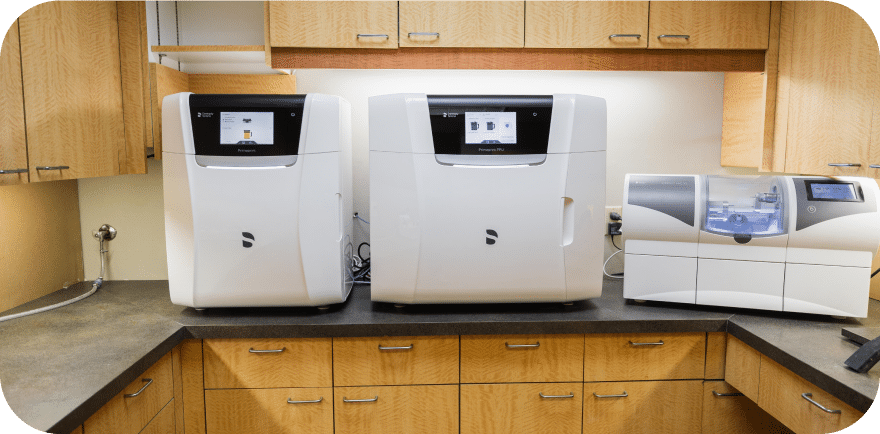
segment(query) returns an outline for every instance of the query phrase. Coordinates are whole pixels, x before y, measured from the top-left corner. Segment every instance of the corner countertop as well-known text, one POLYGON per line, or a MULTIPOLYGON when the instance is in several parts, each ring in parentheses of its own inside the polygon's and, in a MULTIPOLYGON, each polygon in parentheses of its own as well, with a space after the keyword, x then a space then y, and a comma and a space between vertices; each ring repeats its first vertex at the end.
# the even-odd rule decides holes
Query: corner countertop
MULTIPOLYGON (((862 375, 843 367, 843 362, 858 346, 841 335, 842 327, 880 327, 880 303, 871 299, 868 318, 839 320, 824 316, 662 303, 636 303, 623 300, 621 281, 605 279, 602 297, 565 306, 558 304, 457 305, 410 306, 400 309, 388 304, 370 302, 369 286, 356 286, 347 302, 323 311, 313 308, 239 309, 210 309, 203 312, 174 305, 169 301, 167 281, 108 281, 96 294, 80 302, 50 312, 0 323, 0 386, 9 405, 20 418, 36 429, 60 433, 72 431, 183 339, 240 338, 408 336, 431 335, 687 332, 727 332, 863 413, 872 405, 880 383, 880 366, 862 375)), ((1 314, 7 314, 52 304, 88 291, 87 284, 78 284, 1 314)))

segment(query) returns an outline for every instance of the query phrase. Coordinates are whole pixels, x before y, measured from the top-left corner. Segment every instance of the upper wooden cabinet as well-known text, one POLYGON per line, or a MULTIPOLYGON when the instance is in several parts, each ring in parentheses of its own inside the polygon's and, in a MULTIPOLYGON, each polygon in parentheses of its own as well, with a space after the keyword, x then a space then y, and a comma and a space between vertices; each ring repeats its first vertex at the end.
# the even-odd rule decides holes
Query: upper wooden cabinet
POLYGON ((0 186, 24 183, 28 182, 28 167, 23 105, 21 66, 19 42, 19 26, 16 20, 6 34, 0 49, 0 135, 3 141, 0 147, 0 186))
POLYGON ((770 2, 745 1, 741 2, 691 1, 680 2, 668 1, 650 2, 650 14, 648 48, 671 49, 753 49, 764 50, 768 48, 768 42, 770 19, 770 2))
POLYGON ((646 48, 648 44, 648 29, 649 1, 526 1, 525 47, 532 48, 646 48))
POLYGON ((524 3, 511 1, 475 1, 459 2, 437 1, 400 1, 399 6, 399 46, 404 47, 489 47, 514 48, 523 47, 524 3))
POLYGON ((379 48, 392 49, 398 46, 397 34, 398 24, 397 2, 387 1, 330 1, 326 2, 298 1, 290 2, 269 2, 269 40, 272 47, 357 48, 379 48))

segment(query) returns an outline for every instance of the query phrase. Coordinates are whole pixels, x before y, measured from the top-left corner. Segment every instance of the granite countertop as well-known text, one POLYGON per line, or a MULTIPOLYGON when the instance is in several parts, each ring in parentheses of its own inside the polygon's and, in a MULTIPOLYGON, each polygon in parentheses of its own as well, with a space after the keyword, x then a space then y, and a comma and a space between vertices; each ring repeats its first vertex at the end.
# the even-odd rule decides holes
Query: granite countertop
MULTIPOLYGON (((709 307, 666 303, 636 303, 623 300, 621 281, 606 279, 602 297, 565 306, 558 304, 469 305, 409 306, 399 309, 390 304, 370 302, 369 286, 356 286, 347 302, 324 311, 312 308, 244 309, 210 309, 202 312, 170 304, 167 281, 109 281, 94 295, 78 303, 41 314, 0 323, 0 385, 12 410, 32 427, 45 431, 64 433, 73 430, 183 339, 232 338, 326 337, 510 334, 689 332, 727 332, 862 412, 871 406, 880 383, 880 365, 866 374, 857 374, 841 364, 858 346, 840 335, 842 327, 880 327, 880 302, 870 301, 869 318, 839 320, 824 316, 709 307)), ((79 284, 1 314, 14 313, 71 298, 90 289, 86 284, 79 284)))

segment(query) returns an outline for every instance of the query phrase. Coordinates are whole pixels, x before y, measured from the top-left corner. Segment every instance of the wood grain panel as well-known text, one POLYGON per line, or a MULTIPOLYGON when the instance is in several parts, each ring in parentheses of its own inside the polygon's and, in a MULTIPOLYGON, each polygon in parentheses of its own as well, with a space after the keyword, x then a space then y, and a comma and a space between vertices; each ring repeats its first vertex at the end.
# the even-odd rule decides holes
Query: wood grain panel
POLYGON ((313 339, 204 339, 205 389, 235 388, 280 388, 303 387, 332 387, 332 353, 331 338, 316 338, 313 339), (284 350, 277 353, 251 353, 250 349, 257 350, 284 350))
POLYGON ((859 15, 847 7, 831 2, 794 2, 794 25, 791 39, 790 96, 785 171, 792 173, 823 175, 865 175, 871 138, 872 97, 871 80, 878 72, 876 40, 870 28, 859 15), (829 168, 828 163, 862 163, 862 168, 829 168))
POLYGON ((289 48, 272 48, 272 67, 297 69, 316 68, 343 69, 476 69, 499 70, 592 70, 615 71, 718 71, 759 72, 764 70, 764 50, 686 50, 664 51, 641 49, 624 50, 610 49, 539 49, 535 48, 513 49, 445 48, 402 48, 398 50, 368 50, 289 48))
MULTIPOLYGON (((869 297, 876 300, 880 300, 880 275, 870 278, 870 282, 869 297)), ((871 268, 872 272, 880 267, 880 254, 878 254, 873 257, 871 268)))
POLYGON ((119 35, 116 2, 49 2, 38 5, 24 13, 19 19, 21 40, 23 82, 31 182, 114 175, 119 174, 119 156, 117 150, 124 147, 123 112, 120 66, 119 35), (71 169, 40 171, 35 169, 40 166, 69 166, 71 169))
POLYGON ((776 102, 776 108, 772 149, 765 148, 763 169, 772 171, 781 172, 785 171, 786 152, 788 136, 789 109, 791 94, 791 77, 794 17, 794 4, 790 1, 782 1, 780 7, 780 16, 778 58, 777 64, 778 72, 776 102))
POLYGON ((166 405, 152 421, 145 427, 143 429, 139 434, 171 434, 176 432, 175 413, 176 415, 174 399, 166 405))
POLYGON ((172 349, 172 364, 173 386, 174 398, 175 434, 184 434, 184 428, 183 385, 181 350, 183 344, 179 344, 172 349))
POLYGON ((733 336, 728 336, 727 341, 726 361, 725 370, 725 379, 729 384, 737 389, 753 401, 758 402, 761 359, 761 354, 733 336))
POLYGON ((724 381, 705 381, 703 387, 702 432, 716 434, 755 434, 764 433, 787 434, 792 432, 763 410, 759 408, 757 404, 744 396, 716 396, 713 391, 719 394, 730 394, 740 392, 724 381))
POLYGON ((727 333, 723 332, 711 332, 707 333, 706 356, 706 361, 704 378, 709 379, 723 379, 725 374, 726 353, 727 345, 727 333))
POLYGON ((294 388, 292 389, 249 389, 209 390, 205 391, 207 433, 212 434, 333 434, 333 388, 294 388), (311 401, 321 399, 319 403, 307 403, 289 404, 287 400, 298 401, 311 401))
POLYGON ((79 426, 70 433, 71 434, 83 434, 82 426, 79 426))
POLYGON ((267 66, 272 67, 271 45, 270 28, 270 1, 264 1, 264 39, 265 61, 267 66))
POLYGON ((583 427, 585 432, 617 434, 680 434, 701 433, 702 394, 702 380, 685 381, 608 382, 584 384, 583 427), (599 398, 595 395, 624 395, 628 396, 599 398))
POLYGON ((189 91, 189 79, 187 74, 165 66, 153 63, 150 63, 151 94, 152 106, 153 142, 155 158, 161 159, 162 145, 162 117, 161 113, 162 101, 165 96, 171 95, 176 93, 189 91))
POLYGON ((725 73, 724 78, 721 156, 721 166, 758 168, 762 165, 764 150, 764 108, 765 104, 764 91, 766 78, 764 73, 725 73))
POLYGON ((771 3, 770 28, 768 48, 765 54, 764 92, 764 117, 763 122, 764 126, 762 150, 762 163, 758 170, 782 172, 784 168, 785 153, 783 148, 777 149, 777 137, 776 124, 779 117, 777 113, 780 99, 779 87, 781 79, 779 72, 781 21, 783 2, 775 1, 771 3))
POLYGON ((584 354, 584 381, 616 381, 639 380, 681 379, 703 378, 705 367, 705 356, 706 340, 705 333, 677 333, 675 334, 607 334, 587 335, 584 354), (663 341, 663 345, 632 345, 632 343, 654 343, 663 341))
POLYGON ((474 1, 460 2, 438 1, 400 1, 399 6, 399 46, 407 47, 524 47, 524 3, 520 1, 474 1), (440 36, 426 35, 409 35, 409 33, 436 32, 440 36))
POLYGON ((380 337, 358 338, 333 338, 333 380, 335 386, 392 385, 436 384, 459 384, 459 336, 431 336, 429 337, 380 337), (412 345, 412 350, 380 350, 379 347, 406 347, 412 345))
POLYGON ((147 170, 146 156, 147 136, 146 112, 150 106, 144 104, 148 99, 144 93, 147 92, 148 68, 147 39, 145 22, 142 18, 145 10, 143 2, 121 1, 117 3, 117 15, 119 30, 119 52, 121 72, 122 97, 125 139, 119 149, 119 174, 145 174, 147 170))
POLYGON ((184 433, 189 434, 206 434, 205 403, 203 356, 202 340, 183 340, 180 345, 181 365, 184 406, 184 433))
POLYGON ((768 358, 764 357, 761 364, 760 373, 761 378, 758 405, 795 432, 804 434, 837 432, 848 427, 864 415, 827 393, 768 358), (812 393, 812 399, 829 409, 841 410, 841 414, 830 414, 823 411, 802 397, 802 393, 812 393))
MULTIPOLYGON (((3 143, 0 147, 0 170, 15 170, 28 168, 22 81, 19 30, 19 24, 16 20, 6 33, 0 49, 0 135, 3 139, 3 143)), ((0 186, 27 183, 28 179, 28 172, 22 173, 0 174, 0 186)))
POLYGON ((751 1, 747 2, 725 1, 699 2, 677 1, 663 1, 650 4, 649 37, 648 48, 676 49, 767 49, 769 36, 770 2, 751 1), (688 35, 689 39, 658 38, 661 35, 688 35))
POLYGON ((273 2, 269 4, 270 20, 269 36, 272 47, 311 47, 395 49, 398 45, 397 32, 398 9, 397 2, 385 1, 333 1, 307 2, 273 2), (357 34, 380 34, 388 37, 358 37, 357 34))
POLYGON ((173 398, 172 354, 169 352, 154 365, 141 375, 139 380, 134 381, 122 391, 123 397, 122 405, 126 424, 126 434, 138 434, 173 398), (141 394, 134 397, 125 397, 124 394, 133 394, 143 389, 141 394), (143 379, 149 379, 153 382, 143 390, 146 383, 143 379))
POLYGON ((526 1, 525 46, 537 48, 647 48, 649 2, 636 1, 595 2, 591 1, 526 1), (641 37, 609 37, 615 34, 635 34, 641 37))
POLYGON ((153 53, 160 52, 242 52, 264 51, 265 46, 261 45, 154 45, 150 48, 153 53))
POLYGON ((541 382, 583 381, 584 335, 489 335, 487 336, 461 336, 461 383, 541 382), (515 345, 529 345, 540 344, 535 348, 508 348, 506 344, 515 345))
MULTIPOLYGON (((552 434, 581 433, 583 393, 583 383, 536 383, 534 384, 469 384, 461 386, 461 434, 484 434, 488 433, 507 434, 552 434), (539 394, 556 396, 575 395, 571 398, 542 398, 539 394)), ((590 427, 589 432, 599 432, 590 427)))
POLYGON ((296 94, 296 77, 292 75, 281 75, 227 74, 188 74, 189 91, 196 93, 237 94, 296 94))
POLYGON ((366 387, 334 387, 335 434, 394 433, 447 434, 459 433, 459 385, 436 385, 432 386, 388 386, 366 387), (376 402, 345 403, 343 399, 371 399, 378 396, 376 402))
POLYGON ((122 392, 113 398, 85 421, 83 425, 83 432, 90 434, 118 434, 126 432, 122 392))

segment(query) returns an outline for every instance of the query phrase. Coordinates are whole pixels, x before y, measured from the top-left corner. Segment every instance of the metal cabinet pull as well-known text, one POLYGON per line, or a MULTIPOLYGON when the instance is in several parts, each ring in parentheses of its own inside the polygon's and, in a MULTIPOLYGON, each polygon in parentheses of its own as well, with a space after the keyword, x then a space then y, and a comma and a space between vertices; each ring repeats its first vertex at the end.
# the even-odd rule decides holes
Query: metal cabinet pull
POLYGON ((664 342, 661 340, 657 342, 647 342, 643 343, 639 342, 635 342, 629 341, 630 346, 651 346, 664 345, 664 342))
POLYGON ((874 169, 880 169, 880 165, 870 165, 867 167, 874 169))
POLYGON ((658 39, 665 38, 684 39, 689 40, 690 35, 679 35, 667 34, 663 34, 658 36, 658 39))
POLYGON ((407 36, 411 38, 413 36, 435 36, 439 38, 440 36, 439 32, 409 32, 407 36))
POLYGON ((733 397, 746 396, 742 393, 719 393, 714 390, 712 390, 713 395, 716 397, 733 397))
POLYGON ((10 174, 25 173, 29 172, 27 168, 24 168, 20 169, 16 169, 0 170, 0 174, 10 174))
POLYGON ((539 396, 542 398, 547 399, 565 399, 574 398, 575 394, 571 391, 569 395, 544 395, 543 393, 539 392, 539 396))
POLYGON ((350 400, 345 397, 343 397, 343 402, 348 403, 356 403, 371 402, 375 402, 377 401, 379 397, 375 396, 374 398, 370 399, 352 399, 350 400))
POLYGON ((828 166, 835 167, 861 167, 861 163, 828 163, 828 166))
POLYGON ((832 410, 825 407, 820 404, 812 399, 812 394, 810 393, 803 393, 801 396, 808 401, 822 410, 827 413, 836 414, 840 414, 842 410, 832 410))
POLYGON ((256 350, 250 347, 249 352, 252 353, 260 354, 267 353, 279 353, 284 352, 286 348, 267 350, 256 350))
POLYGON ((387 34, 357 34, 357 38, 376 37, 382 37, 386 39, 389 39, 389 35, 387 34))
POLYGON ((597 398, 623 398, 628 397, 628 393, 624 390, 623 394, 613 395, 599 395, 594 392, 593 395, 597 398))
POLYGON ((410 350, 414 348, 414 344, 410 344, 409 346, 393 346, 387 347, 380 344, 377 349, 384 351, 397 350, 410 350))
POLYGON ((506 347, 511 349, 520 348, 537 348, 540 346, 540 342, 536 342, 535 344, 510 344, 506 342, 505 343, 506 347))
POLYGON ((125 393, 124 398, 131 398, 139 396, 143 391, 153 383, 153 379, 149 379, 145 378, 141 380, 146 383, 141 389, 134 393, 130 394, 126 394, 125 393))
POLYGON ((609 39, 616 38, 636 38, 638 39, 643 35, 639 34, 611 34, 610 36, 609 34, 609 39))
POLYGON ((289 398, 288 397, 287 403, 290 404, 298 404, 315 403, 319 403, 323 401, 323 397, 320 398, 316 400, 308 400, 294 401, 289 398))
POLYGON ((64 170, 69 169, 69 166, 40 166, 36 167, 36 170, 64 170))

